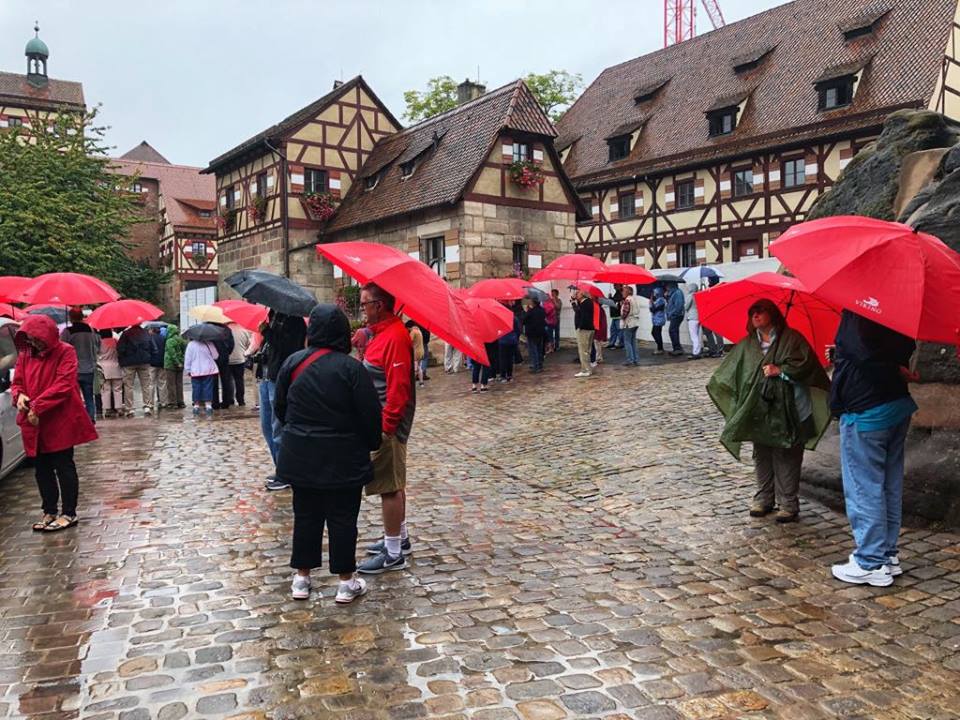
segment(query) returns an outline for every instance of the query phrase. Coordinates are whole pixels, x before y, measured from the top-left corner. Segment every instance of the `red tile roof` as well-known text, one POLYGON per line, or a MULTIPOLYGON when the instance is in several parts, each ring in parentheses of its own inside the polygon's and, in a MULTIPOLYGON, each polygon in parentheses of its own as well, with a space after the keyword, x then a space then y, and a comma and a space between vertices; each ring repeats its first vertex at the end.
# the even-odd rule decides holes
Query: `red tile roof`
POLYGON ((42 87, 36 87, 27 82, 27 76, 19 74, 0 71, 0 105, 26 105, 43 109, 54 110, 65 105, 72 109, 81 109, 85 108, 82 84, 77 82, 51 79, 42 87))
POLYGON ((354 183, 327 229, 329 233, 403 214, 458 201, 481 165, 487 158, 501 130, 512 130, 552 139, 556 134, 555 129, 523 81, 519 80, 485 94, 480 97, 381 140, 374 148, 359 177, 370 176, 372 167, 382 174, 375 188, 366 191, 363 179, 354 183), (397 158, 410 159, 414 153, 422 156, 410 178, 401 179, 397 158), (434 136, 440 138, 432 151, 434 136))
POLYGON ((216 209, 216 196, 215 177, 211 175, 200 175, 201 168, 163 163, 117 159, 112 161, 111 168, 114 172, 131 176, 138 173, 141 177, 158 180, 159 191, 163 196, 167 215, 174 228, 216 230, 216 217, 204 218, 199 216, 198 211, 216 209))
POLYGON ((573 144, 564 167, 579 187, 590 187, 645 173, 655 173, 839 132, 878 127, 889 112, 902 107, 927 106, 933 94, 958 0, 796 0, 699 37, 606 69, 586 90, 558 123, 558 148, 573 144), (835 68, 862 66, 867 65, 852 106, 820 113, 813 82, 835 68), (719 138, 709 138, 705 112, 726 99, 749 96, 735 132, 719 138), (647 119, 629 158, 610 163, 605 139, 617 128, 647 119), (841 28, 855 23, 852 18, 877 18, 872 32, 846 42, 841 28), (634 100, 641 90, 654 87, 667 78, 671 78, 651 99, 638 104, 634 100), (757 68, 738 73, 733 68, 751 54, 759 56, 757 68), (766 56, 761 50, 774 47, 766 56))

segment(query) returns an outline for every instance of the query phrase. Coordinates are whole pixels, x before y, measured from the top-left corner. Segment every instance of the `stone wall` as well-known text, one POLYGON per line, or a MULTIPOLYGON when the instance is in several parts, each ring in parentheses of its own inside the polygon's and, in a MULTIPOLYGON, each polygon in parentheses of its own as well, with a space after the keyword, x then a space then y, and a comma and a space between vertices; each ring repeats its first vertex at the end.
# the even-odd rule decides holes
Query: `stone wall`
POLYGON ((278 226, 265 231, 237 238, 220 239, 218 247, 218 262, 219 276, 218 297, 223 298, 231 298, 237 296, 224 282, 225 278, 242 269, 262 269, 283 275, 283 230, 278 226))

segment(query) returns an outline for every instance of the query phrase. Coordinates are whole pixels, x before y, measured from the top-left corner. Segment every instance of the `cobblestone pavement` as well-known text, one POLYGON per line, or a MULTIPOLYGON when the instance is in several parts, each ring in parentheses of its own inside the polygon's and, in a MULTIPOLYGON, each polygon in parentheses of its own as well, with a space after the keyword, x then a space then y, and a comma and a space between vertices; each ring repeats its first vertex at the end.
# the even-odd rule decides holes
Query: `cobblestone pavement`
MULTIPOLYGON (((347 607, 334 606, 329 576, 314 574, 321 592, 304 604, 289 600, 289 495, 261 489, 269 466, 256 421, 249 411, 226 411, 213 420, 174 417, 101 422, 102 440, 79 451, 82 524, 75 530, 46 536, 29 532, 38 504, 31 470, 22 469, 0 484, 0 717, 120 719, 233 718, 448 718, 549 720, 563 718, 957 718, 960 708, 960 536, 917 529, 905 532, 903 576, 885 590, 845 586, 829 578, 829 565, 851 551, 845 518, 816 503, 803 502, 801 523, 784 527, 746 517, 752 470, 728 457, 717 444, 719 424, 702 388, 715 361, 665 363, 632 369, 609 365, 593 380, 573 380, 574 365, 556 361, 539 378, 520 373, 517 382, 474 397, 464 375, 434 378, 423 391, 410 451, 411 527, 415 549, 410 570, 372 578, 368 597, 347 607)), ((367 502, 361 520, 361 535, 372 539, 378 532, 377 506, 367 502)))

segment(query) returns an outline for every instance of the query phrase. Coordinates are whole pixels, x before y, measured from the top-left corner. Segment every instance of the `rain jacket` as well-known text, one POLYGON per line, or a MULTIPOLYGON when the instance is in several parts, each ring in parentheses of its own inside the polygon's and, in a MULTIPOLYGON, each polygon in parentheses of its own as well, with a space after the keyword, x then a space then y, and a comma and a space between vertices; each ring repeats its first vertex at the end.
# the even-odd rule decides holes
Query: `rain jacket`
POLYGON ((533 338, 538 339, 542 338, 546 335, 547 319, 547 314, 545 308, 539 305, 534 305, 523 315, 523 321, 524 333, 528 339, 533 338))
POLYGON ((214 342, 192 340, 188 343, 184 359, 184 372, 192 378, 218 375, 219 371, 217 364, 219 353, 214 342))
POLYGON ((371 377, 362 364, 350 356, 350 325, 345 315, 333 304, 319 304, 312 310, 307 335, 308 347, 290 356, 281 367, 277 380, 274 411, 283 428, 277 465, 277 476, 294 486, 322 489, 364 485, 373 479, 370 453, 380 447, 381 438, 381 405, 371 377), (317 354, 317 350, 328 350, 325 354, 317 354))
POLYGON ((80 322, 71 324, 60 333, 60 340, 73 346, 76 351, 78 359, 78 374, 90 374, 95 371, 101 344, 101 336, 86 323, 80 322))
POLYGON ((117 350, 119 365, 123 367, 146 365, 150 364, 153 342, 148 332, 140 326, 132 326, 122 333, 118 341, 117 350))
POLYGON ((107 338, 101 338, 100 350, 98 358, 98 365, 103 375, 103 380, 121 380, 123 377, 123 372, 119 365, 117 358, 117 340, 112 337, 107 338))
POLYGON ((406 443, 412 428, 416 405, 412 342, 403 322, 395 315, 370 326, 373 336, 366 347, 363 362, 377 390, 382 407, 382 431, 387 434, 395 434, 400 443, 406 443))
POLYGON ((779 334, 765 355, 762 350, 756 332, 751 332, 734 346, 706 385, 709 395, 727 421, 719 440, 739 460, 741 442, 748 441, 773 448, 789 448, 802 443, 809 449, 814 449, 830 421, 828 402, 829 380, 811 347, 802 334, 788 327, 779 334), (809 389, 812 410, 812 431, 808 432, 799 420, 792 383, 802 384, 809 389), (763 377, 762 365, 776 364, 789 379, 763 377))
POLYGON ((182 370, 184 366, 184 360, 187 342, 181 335, 177 326, 168 324, 163 366, 166 370, 182 370))
POLYGON ((683 318, 684 312, 685 299, 684 294, 679 287, 675 287, 671 292, 666 302, 666 315, 669 320, 679 320, 683 318))
POLYGON ((653 326, 664 326, 666 323, 666 316, 665 311, 666 305, 666 301, 663 297, 663 290, 656 287, 653 291, 653 295, 650 301, 650 308, 653 326))
POLYGON ((25 394, 30 400, 30 407, 39 417, 39 425, 30 425, 27 412, 18 412, 16 422, 20 426, 24 449, 29 457, 62 451, 98 438, 97 434, 86 410, 79 390, 76 351, 72 346, 59 340, 56 323, 50 318, 42 315, 30 315, 22 323, 14 338, 19 352, 11 387, 12 398, 15 405, 20 394, 25 394), (38 355, 26 342, 26 335, 41 339, 48 347, 38 355))
POLYGON ((694 297, 695 293, 699 291, 699 287, 695 284, 689 284, 684 306, 685 316, 688 321, 699 321, 699 314, 697 305, 694 297))
POLYGON ((165 346, 165 337, 158 331, 156 332, 150 332, 151 349, 150 358, 150 366, 156 368, 163 368, 164 364, 165 346))
POLYGON ((275 381, 281 366, 290 355, 304 348, 306 335, 306 326, 302 317, 276 314, 270 324, 263 334, 264 343, 262 349, 264 368, 264 376, 267 380, 275 381))

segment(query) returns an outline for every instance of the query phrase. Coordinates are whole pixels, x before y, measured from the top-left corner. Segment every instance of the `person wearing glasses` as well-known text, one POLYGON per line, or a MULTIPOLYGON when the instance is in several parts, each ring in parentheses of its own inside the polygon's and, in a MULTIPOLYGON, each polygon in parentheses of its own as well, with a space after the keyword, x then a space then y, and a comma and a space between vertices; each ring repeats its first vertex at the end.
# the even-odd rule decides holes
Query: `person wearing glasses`
POLYGON ((746 335, 725 358, 708 383, 707 392, 727 421, 719 440, 739 460, 741 442, 752 441, 757 487, 749 512, 751 517, 764 517, 778 508, 775 519, 778 523, 796 522, 799 512, 799 487, 804 449, 814 449, 830 421, 828 398, 830 382, 813 349, 802 334, 790 328, 777 305, 768 299, 755 301, 748 311, 746 335))

